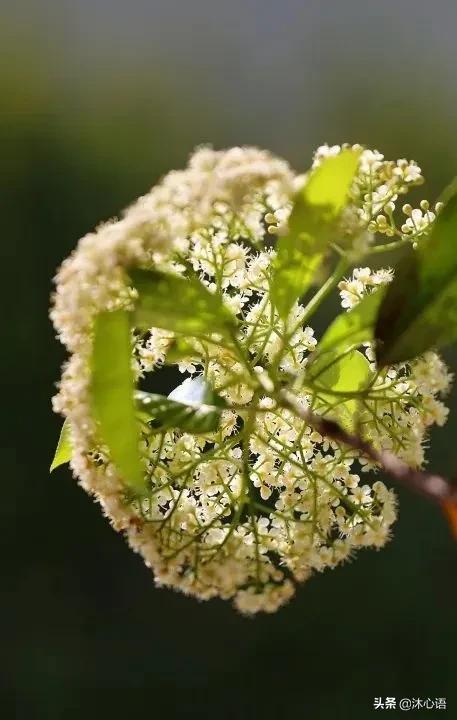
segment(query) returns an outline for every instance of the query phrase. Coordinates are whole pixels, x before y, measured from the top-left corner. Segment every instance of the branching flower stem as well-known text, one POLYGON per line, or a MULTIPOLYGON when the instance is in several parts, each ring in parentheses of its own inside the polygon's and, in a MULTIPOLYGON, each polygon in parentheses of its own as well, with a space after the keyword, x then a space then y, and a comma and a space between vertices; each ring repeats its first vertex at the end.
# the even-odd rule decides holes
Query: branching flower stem
POLYGON ((281 406, 290 410, 315 429, 320 434, 354 449, 380 466, 392 479, 413 491, 422 495, 431 501, 445 507, 446 512, 450 513, 450 506, 457 503, 457 484, 439 475, 428 473, 414 469, 387 450, 377 450, 368 442, 359 436, 346 431, 338 424, 306 409, 297 401, 293 394, 286 390, 281 390, 279 394, 279 402, 281 406))
MULTIPOLYGON (((305 307, 304 312, 297 324, 289 330, 284 339, 284 345, 286 346, 299 328, 305 325, 313 315, 321 304, 337 286, 344 274, 351 266, 350 260, 346 257, 341 257, 334 270, 321 287, 311 298, 305 307)), ((272 360, 272 368, 276 371, 282 358, 281 353, 278 353, 277 357, 272 360)))
POLYGON ((391 268, 371 269, 369 257, 423 242, 440 210, 423 199, 418 209, 404 203, 400 220, 395 202, 424 179, 415 161, 388 161, 377 151, 347 145, 318 148, 307 176, 297 175, 284 161, 256 148, 234 148, 223 152, 200 147, 184 171, 172 172, 115 221, 104 224, 84 238, 59 271, 51 317, 70 354, 54 404, 71 430, 71 446, 56 453, 71 458, 72 471, 153 571, 157 583, 206 600, 214 597, 231 598, 242 613, 274 612, 292 597, 296 583, 347 560, 362 548, 385 546, 396 518, 396 495, 380 479, 364 484, 364 472, 377 465, 396 480, 445 509, 457 531, 457 488, 444 478, 412 469, 422 467, 429 426, 445 424, 448 410, 442 400, 453 378, 434 350, 405 364, 376 367, 372 317, 366 335, 353 335, 352 317, 338 316, 344 332, 329 342, 314 335, 314 315, 337 289, 345 311, 393 280, 391 268), (166 363, 188 375, 171 396, 183 400, 178 412, 165 396, 157 400, 157 417, 145 415, 138 424, 130 390, 166 363), (307 270, 320 268, 326 277, 314 290, 306 283, 307 270), (139 287, 133 279, 137 268, 146 282, 139 287), (294 242, 305 232, 311 242, 294 242), (98 342, 105 332, 110 342, 98 342))
POLYGON ((345 257, 341 257, 334 270, 321 287, 313 296, 305 307, 303 316, 301 319, 301 324, 305 324, 312 316, 325 298, 327 298, 336 287, 340 279, 351 266, 350 260, 345 257))

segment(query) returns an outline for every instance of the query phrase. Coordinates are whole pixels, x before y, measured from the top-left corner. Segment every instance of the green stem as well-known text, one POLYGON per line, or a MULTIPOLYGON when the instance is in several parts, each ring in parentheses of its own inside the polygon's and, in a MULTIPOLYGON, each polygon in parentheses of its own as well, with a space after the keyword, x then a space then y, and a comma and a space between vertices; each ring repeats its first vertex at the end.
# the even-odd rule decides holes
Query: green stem
POLYGON ((233 347, 236 351, 236 355, 237 355, 240 362, 249 375, 249 378, 254 382, 254 386, 257 387, 258 385, 258 378, 249 361, 244 351, 243 347, 238 339, 236 335, 236 331, 231 332, 231 339, 233 347))
POLYGON ((255 393, 252 400, 252 405, 249 410, 249 413, 245 421, 243 431, 242 446, 242 466, 243 488, 243 493, 245 501, 250 497, 250 440, 254 427, 256 415, 257 396, 255 393))
POLYGON ((381 254, 387 252, 393 251, 399 248, 406 246, 412 242, 412 238, 402 238, 402 239, 379 245, 372 248, 368 250, 367 255, 369 256, 377 254, 381 254))
POLYGON ((321 287, 310 300, 305 307, 303 317, 300 322, 300 326, 307 322, 323 301, 332 291, 337 285, 340 279, 349 268, 351 263, 346 257, 342 257, 339 261, 333 272, 321 287))
MULTIPOLYGON (((301 326, 302 327, 309 320, 321 304, 338 284, 341 278, 351 265, 350 260, 346 257, 341 257, 333 272, 321 287, 308 302, 304 309, 304 313, 300 320, 285 336, 285 340, 284 345, 287 346, 290 340, 301 326)), ((282 358, 282 352, 281 350, 273 360, 271 365, 273 371, 276 371, 282 358)))

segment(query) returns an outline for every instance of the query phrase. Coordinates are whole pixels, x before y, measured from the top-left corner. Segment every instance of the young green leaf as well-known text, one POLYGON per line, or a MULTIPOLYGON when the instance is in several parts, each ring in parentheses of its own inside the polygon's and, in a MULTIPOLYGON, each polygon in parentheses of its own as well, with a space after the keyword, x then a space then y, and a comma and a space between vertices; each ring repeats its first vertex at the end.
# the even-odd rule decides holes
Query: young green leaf
POLYGON ((91 367, 91 397, 94 415, 98 422, 101 439, 107 445, 112 460, 126 484, 137 491, 141 491, 144 486, 144 477, 139 454, 140 434, 135 412, 135 406, 133 397, 134 383, 132 367, 130 325, 129 314, 121 309, 116 311, 100 313, 95 319, 91 367))
POLYGON ((155 327, 190 335, 209 335, 213 333, 219 333, 225 336, 230 336, 235 324, 234 316, 222 302, 219 296, 212 293, 196 278, 186 278, 153 270, 132 270, 130 274, 131 280, 138 293, 134 316, 135 326, 146 329, 155 327))
POLYGON ((149 416, 149 419, 154 421, 154 427, 163 430, 171 428, 194 433, 207 433, 216 431, 219 425, 222 409, 226 406, 224 400, 216 394, 209 384, 202 378, 188 378, 167 397, 139 391, 135 393, 135 399, 143 416, 149 416))
POLYGON ((72 454, 71 427, 67 419, 63 422, 57 446, 52 463, 50 467, 50 472, 57 468, 63 464, 67 463, 71 460, 72 454))
POLYGON ((365 342, 371 342, 374 338, 374 328, 379 307, 385 292, 385 288, 380 288, 375 292, 365 295, 359 303, 349 311, 340 313, 325 331, 311 359, 311 366, 313 370, 318 363, 321 368, 323 362, 327 362, 327 354, 338 350, 341 354, 350 348, 355 348, 365 342))
POLYGON ((311 172, 304 186, 296 196, 289 220, 289 233, 278 240, 277 255, 272 284, 272 299, 282 318, 286 318, 293 304, 309 287, 322 261, 327 246, 335 230, 335 224, 348 201, 350 189, 359 163, 360 151, 347 149, 337 155, 324 159, 320 165, 311 172))
POLYGON ((448 202, 435 221, 429 236, 421 242, 417 250, 407 254, 396 268, 394 280, 388 288, 380 307, 375 330, 377 359, 381 366, 409 360, 432 348, 448 345, 457 339, 457 186, 455 182, 447 192, 448 202))
POLYGON ((314 236, 302 232, 298 235, 288 235, 278 241, 276 262, 274 266, 271 293, 272 300, 279 313, 281 318, 286 319, 295 301, 302 296, 311 284, 314 277, 321 264, 324 256, 323 247, 318 244, 314 236))
POLYGON ((362 353, 355 349, 345 354, 341 354, 338 350, 325 355, 326 365, 318 369, 313 367, 315 373, 310 375, 317 398, 316 410, 324 411, 328 417, 336 419, 347 429, 355 429, 359 402, 356 393, 362 393, 364 389, 368 387, 373 377, 373 372, 367 359, 362 353))

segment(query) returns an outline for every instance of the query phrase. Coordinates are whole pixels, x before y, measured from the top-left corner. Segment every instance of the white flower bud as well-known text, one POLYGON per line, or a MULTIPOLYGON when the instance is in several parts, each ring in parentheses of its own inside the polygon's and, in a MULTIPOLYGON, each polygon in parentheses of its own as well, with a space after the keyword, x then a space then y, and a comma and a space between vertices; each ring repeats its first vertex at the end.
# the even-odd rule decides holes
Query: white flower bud
MULTIPOLYGON (((139 552, 159 583, 202 599, 230 598, 243 613, 272 612, 289 600, 295 590, 283 569, 299 582, 346 559, 359 547, 384 545, 396 516, 393 494, 381 483, 363 484, 359 476, 369 481, 374 465, 308 425, 305 411, 312 410, 344 424, 349 420, 354 397, 331 396, 332 386, 318 387, 314 358, 319 356, 319 343, 303 303, 298 298, 284 318, 270 296, 272 272, 277 256, 266 236, 285 233, 295 194, 310 177, 294 175, 285 161, 251 147, 218 152, 206 147, 197 149, 185 171, 172 173, 116 220, 83 238, 58 273, 52 319, 71 356, 64 370, 54 409, 68 417, 72 430, 72 468, 84 489, 94 496, 116 529, 124 531, 132 548, 139 552), (161 427, 142 417, 139 451, 145 482, 144 493, 130 488, 106 445, 101 444, 91 396, 91 364, 94 315, 109 310, 131 311, 138 296, 129 286, 126 270, 157 266, 163 272, 198 275, 216 308, 206 326, 198 303, 180 310, 194 324, 174 325, 180 333, 155 328, 132 334, 132 367, 137 379, 173 360, 172 349, 177 349, 175 365, 188 376, 185 382, 216 394, 178 410, 170 426, 161 427), (232 313, 231 331, 218 321, 219 302, 232 313), (304 414, 282 406, 285 385, 304 414)), ((445 423, 448 412, 439 396, 448 389, 451 377, 438 354, 431 353, 403 366, 377 369, 359 419, 378 448, 396 451, 405 462, 421 465, 429 425, 445 423)), ((397 229, 392 215, 398 195, 422 181, 419 166, 403 159, 393 164, 376 151, 362 149, 350 201, 338 219, 338 238, 346 258, 367 252, 372 238, 367 229, 390 235, 397 229)), ((338 283, 343 308, 348 310, 392 280, 392 270, 361 267, 338 283)), ((418 210, 404 204, 406 219, 401 231, 421 238, 435 218, 425 200, 418 210)), ((368 342, 353 351, 369 374, 375 359, 374 346, 368 342)), ((318 167, 348 146, 321 146, 312 165, 318 167)), ((174 297, 170 312, 175 321, 181 298, 174 297)), ((151 412, 158 398, 150 397, 151 412)), ((166 311, 160 321, 167 325, 166 311)))

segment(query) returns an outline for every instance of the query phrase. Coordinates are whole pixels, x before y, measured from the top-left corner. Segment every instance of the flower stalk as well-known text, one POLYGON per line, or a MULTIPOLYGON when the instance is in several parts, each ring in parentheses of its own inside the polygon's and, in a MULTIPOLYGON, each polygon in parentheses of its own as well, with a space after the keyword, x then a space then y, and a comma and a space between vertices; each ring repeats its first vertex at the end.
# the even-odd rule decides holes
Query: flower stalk
POLYGON ((441 209, 423 201, 418 209, 396 207, 398 199, 422 182, 421 169, 411 160, 386 161, 380 153, 357 146, 319 147, 308 175, 296 175, 286 162, 256 148, 198 149, 184 171, 171 173, 116 220, 85 237, 59 270, 51 317, 70 354, 53 406, 71 426, 71 467, 83 488, 97 500, 110 520, 153 571, 156 582, 202 599, 229 598, 242 613, 274 612, 294 595, 295 586, 316 572, 339 565, 364 547, 382 548, 389 539, 396 516, 395 492, 370 474, 378 469, 453 513, 457 500, 453 483, 421 470, 429 427, 446 422, 447 410, 442 399, 453 378, 435 351, 384 368, 376 363, 373 323, 356 325, 356 341, 351 341, 357 310, 368 306, 392 282, 393 270, 353 266, 357 260, 423 242, 441 209), (349 331, 327 345, 311 325, 317 309, 338 290, 343 311, 338 318, 349 331), (147 378, 166 363, 186 377, 168 398, 145 393, 147 378), (111 321, 115 312, 126 332, 123 371, 110 349, 120 342, 111 321), (141 399, 141 407, 133 406, 128 377, 133 376, 141 399), (303 306, 302 300, 322 276, 327 278, 303 306), (137 482, 133 484, 129 469, 135 465, 137 482))

